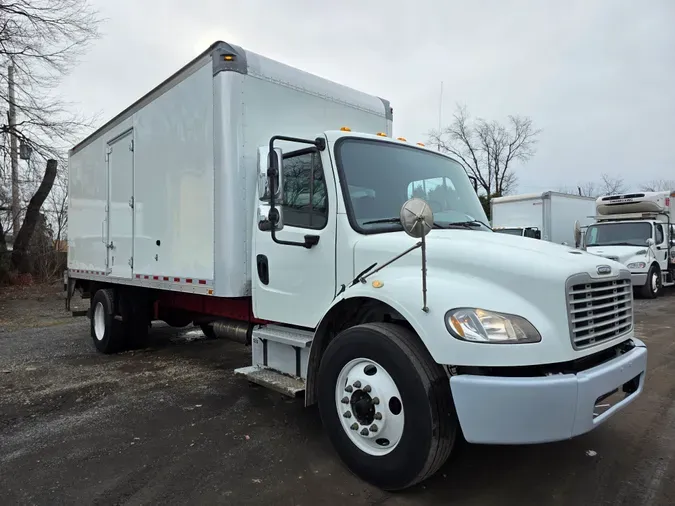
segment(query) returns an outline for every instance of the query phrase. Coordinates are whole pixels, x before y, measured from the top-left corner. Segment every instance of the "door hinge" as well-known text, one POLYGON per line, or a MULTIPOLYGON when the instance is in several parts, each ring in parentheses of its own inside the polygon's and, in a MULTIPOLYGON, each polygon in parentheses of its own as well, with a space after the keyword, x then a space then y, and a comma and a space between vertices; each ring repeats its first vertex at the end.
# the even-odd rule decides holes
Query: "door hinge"
POLYGON ((134 150, 134 141, 133 139, 130 141, 129 150, 133 152, 134 150))
POLYGON ((130 197, 129 201, 129 205, 133 210, 134 206, 134 197, 132 197, 134 196, 130 197))
POLYGON ((128 262, 129 266, 133 269, 133 257, 129 258, 128 262))

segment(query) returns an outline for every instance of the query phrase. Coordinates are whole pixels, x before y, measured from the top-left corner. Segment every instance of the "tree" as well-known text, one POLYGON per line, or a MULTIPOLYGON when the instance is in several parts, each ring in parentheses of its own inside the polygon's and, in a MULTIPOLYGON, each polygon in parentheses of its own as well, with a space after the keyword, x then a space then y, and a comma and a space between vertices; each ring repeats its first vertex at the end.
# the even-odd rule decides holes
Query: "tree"
POLYGON ((643 191, 651 192, 668 191, 675 191, 675 180, 659 179, 655 179, 644 184, 639 187, 643 191))
POLYGON ((602 173, 599 181, 590 181, 579 183, 574 190, 567 187, 561 187, 558 191, 565 193, 576 194, 589 197, 597 197, 603 195, 608 195, 625 193, 627 190, 625 183, 622 177, 618 176, 613 176, 606 173, 602 173))
MULTIPOLYGON (((25 213, 29 203, 42 205, 48 196, 63 200, 53 207, 63 212, 67 177, 65 169, 56 173, 56 166, 67 168, 66 151, 85 130, 91 127, 94 118, 86 118, 74 112, 74 107, 60 99, 56 91, 64 76, 72 69, 91 41, 97 37, 99 21, 88 0, 0 0, 0 112, 7 123, 0 123, 0 133, 4 138, 0 145, 0 239, 0 249, 5 248, 6 234, 11 233, 16 241, 20 236, 23 244, 20 253, 11 257, 15 268, 28 265, 24 257, 41 211, 25 213), (12 194, 20 194, 20 215, 25 215, 19 231, 13 225, 14 218, 6 212, 12 208, 12 194), (16 161, 15 142, 20 143, 27 162, 19 165, 16 161), (19 166, 18 172, 9 170, 14 153, 14 167, 19 166), (10 76, 14 91, 13 100, 10 96, 10 76), (52 195, 52 185, 61 191, 52 195), (41 198, 33 200, 39 190, 41 198), (8 115, 13 108, 15 116, 8 115)), ((53 213, 47 213, 48 219, 53 220, 53 213)))
POLYGON ((452 122, 449 126, 429 133, 429 143, 437 145, 441 151, 453 155, 462 162, 469 175, 476 178, 479 186, 484 191, 488 206, 491 199, 496 196, 505 195, 515 187, 517 179, 513 170, 515 162, 525 163, 535 154, 537 138, 541 130, 535 128, 530 118, 510 115, 506 124, 502 124, 494 120, 490 121, 480 118, 472 119, 464 106, 457 106, 452 122))

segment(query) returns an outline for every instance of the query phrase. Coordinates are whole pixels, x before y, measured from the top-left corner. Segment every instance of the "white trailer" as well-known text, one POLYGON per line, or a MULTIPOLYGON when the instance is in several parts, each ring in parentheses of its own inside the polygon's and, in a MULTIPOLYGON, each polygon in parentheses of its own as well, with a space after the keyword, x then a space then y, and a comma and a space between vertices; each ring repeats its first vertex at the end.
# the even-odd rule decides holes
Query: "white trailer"
POLYGON ((577 221, 582 228, 592 224, 595 211, 595 198, 550 191, 542 193, 527 194, 499 197, 491 200, 491 222, 495 232, 539 239, 560 244, 580 246, 575 241, 574 229, 577 221))
POLYGON ((590 253, 622 263, 631 271, 632 283, 643 297, 654 298, 660 295, 663 287, 675 285, 675 191, 662 191, 660 192, 642 192, 629 194, 600 196, 596 201, 596 211, 595 224, 586 230, 585 248, 590 253))
POLYGON ((476 443, 528 444, 567 439, 591 430, 633 401, 644 388, 647 350, 634 335, 630 274, 621 264, 540 240, 524 247, 521 239, 493 233, 470 181, 460 162, 423 146, 391 138, 392 112, 388 102, 300 71, 230 44, 217 42, 195 60, 73 148, 70 154, 69 254, 67 275, 68 301, 75 288, 90 297, 91 339, 102 353, 121 351, 142 339, 155 319, 177 326, 199 324, 207 335, 227 337, 251 346, 252 363, 235 371, 245 378, 292 396, 303 393, 306 405, 318 403, 324 427, 341 458, 359 476, 384 489, 403 489, 432 475, 448 457, 461 430, 467 440, 476 443), (616 299, 612 307, 599 311, 608 292, 616 299))

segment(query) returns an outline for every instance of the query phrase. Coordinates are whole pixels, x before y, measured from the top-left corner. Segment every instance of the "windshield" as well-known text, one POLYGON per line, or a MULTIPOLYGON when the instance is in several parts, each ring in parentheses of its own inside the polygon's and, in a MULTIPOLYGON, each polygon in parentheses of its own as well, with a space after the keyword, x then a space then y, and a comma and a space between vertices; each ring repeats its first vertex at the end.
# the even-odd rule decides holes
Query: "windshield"
POLYGON ((523 229, 521 228, 502 228, 500 229, 494 229, 493 228, 494 232, 511 235, 522 236, 523 234, 523 229))
POLYGON ((586 246, 630 245, 631 246, 645 246, 647 239, 652 238, 652 227, 650 223, 644 222, 637 222, 633 223, 608 223, 592 225, 587 230, 585 237, 586 246))
POLYGON ((476 230, 491 230, 473 220, 487 223, 487 219, 479 200, 462 166, 453 160, 441 155, 403 145, 378 141, 354 138, 345 138, 336 144, 336 158, 351 224, 358 231, 366 233, 400 230, 402 226, 397 222, 402 204, 412 197, 418 197, 427 201, 434 213, 435 223, 441 227, 454 223, 464 223, 471 222, 476 230), (369 223, 390 219, 390 223, 369 223))

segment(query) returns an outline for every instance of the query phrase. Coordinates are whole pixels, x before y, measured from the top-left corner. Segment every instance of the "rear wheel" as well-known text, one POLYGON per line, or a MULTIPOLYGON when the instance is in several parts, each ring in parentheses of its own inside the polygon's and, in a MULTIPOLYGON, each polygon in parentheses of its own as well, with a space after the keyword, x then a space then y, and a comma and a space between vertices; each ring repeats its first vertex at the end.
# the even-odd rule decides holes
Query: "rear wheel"
POLYGON ((452 400, 448 378, 442 367, 435 363, 414 333, 398 325, 386 323, 369 323, 350 328, 339 334, 329 345, 321 361, 318 378, 318 402, 322 420, 335 449, 349 469, 363 479, 383 489, 394 490, 406 488, 422 481, 432 475, 448 459, 457 435, 458 423, 452 400))
POLYGON ((112 289, 101 289, 96 292, 93 297, 91 303, 91 314, 90 331, 94 344, 98 351, 107 354, 115 353, 123 350, 126 344, 125 333, 120 321, 115 319, 114 293, 112 289))

